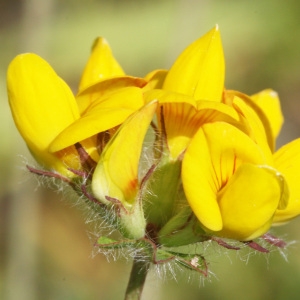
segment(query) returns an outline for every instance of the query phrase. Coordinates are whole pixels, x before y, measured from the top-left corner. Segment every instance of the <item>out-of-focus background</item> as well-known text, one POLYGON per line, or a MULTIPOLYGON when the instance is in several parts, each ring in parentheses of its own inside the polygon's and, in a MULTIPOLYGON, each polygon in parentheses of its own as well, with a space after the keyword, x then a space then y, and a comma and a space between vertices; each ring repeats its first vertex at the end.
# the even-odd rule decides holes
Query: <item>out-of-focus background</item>
MULTIPOLYGON (((285 117, 285 124, 279 140, 279 146, 300 135, 299 105, 300 101, 300 1, 265 0, 243 1, 193 0, 114 0, 110 1, 98 0, 0 0, 0 11, 0 157, 0 298, 7 300, 63 300, 107 300, 122 299, 130 271, 130 264, 124 260, 107 262, 102 255, 92 256, 93 244, 88 232, 93 230, 85 223, 85 212, 60 195, 43 187, 25 170, 25 163, 33 161, 14 125, 7 102, 5 76, 9 62, 19 53, 34 52, 45 58, 75 91, 83 68, 88 57, 93 40, 98 36, 104 36, 109 42, 117 59, 128 74, 142 76, 154 68, 169 68, 176 57, 187 45, 205 33, 217 23, 221 30, 226 60, 226 87, 252 94, 269 87, 279 92, 285 117)), ((153 271, 148 278, 142 300, 187 299, 239 299, 272 300, 300 299, 300 243, 295 243, 287 250, 288 262, 280 254, 245 256, 242 261, 236 252, 225 256, 209 252, 210 269, 216 274, 203 284, 201 279, 188 280, 190 275, 177 272, 177 280, 157 279, 153 271)), ((276 229, 275 233, 289 240, 300 241, 300 223, 298 219, 283 227, 276 229)))

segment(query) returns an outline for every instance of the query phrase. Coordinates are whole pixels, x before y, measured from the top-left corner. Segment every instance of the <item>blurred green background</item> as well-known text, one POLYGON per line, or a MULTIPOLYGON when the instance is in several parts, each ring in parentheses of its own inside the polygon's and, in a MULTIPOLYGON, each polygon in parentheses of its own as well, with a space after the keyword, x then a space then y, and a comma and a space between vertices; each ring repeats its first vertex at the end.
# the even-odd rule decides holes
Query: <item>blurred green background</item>
MULTIPOLYGON (((58 300, 111 300, 123 298, 130 270, 130 264, 123 260, 107 262, 102 255, 92 256, 94 239, 89 239, 88 232, 94 229, 85 223, 85 212, 64 197, 43 187, 25 169, 25 163, 32 160, 13 123, 7 102, 5 76, 9 62, 18 54, 24 52, 35 52, 47 60, 62 78, 66 80, 75 91, 83 68, 87 60, 92 42, 98 36, 104 36, 109 42, 116 57, 127 73, 140 76, 155 68, 169 68, 176 57, 187 45, 205 33, 217 23, 221 30, 226 60, 226 86, 251 94, 270 87, 279 92, 285 117, 285 124, 278 145, 283 144, 300 135, 299 103, 300 87, 300 1, 265 0, 243 1, 151 0, 114 0, 110 1, 98 0, 0 0, 0 106, 0 138, 0 299, 17 300, 53 299, 58 300)), ((300 299, 300 245, 297 241, 287 249, 288 262, 277 252, 267 255, 240 255, 234 252, 223 255, 213 246, 207 253, 211 271, 215 274, 202 284, 203 279, 181 271, 175 271, 177 281, 163 275, 159 279, 153 271, 147 279, 143 300, 186 299, 239 299, 272 300, 300 299)), ((275 229, 277 234, 289 240, 300 241, 300 220, 298 219, 285 226, 275 229)))

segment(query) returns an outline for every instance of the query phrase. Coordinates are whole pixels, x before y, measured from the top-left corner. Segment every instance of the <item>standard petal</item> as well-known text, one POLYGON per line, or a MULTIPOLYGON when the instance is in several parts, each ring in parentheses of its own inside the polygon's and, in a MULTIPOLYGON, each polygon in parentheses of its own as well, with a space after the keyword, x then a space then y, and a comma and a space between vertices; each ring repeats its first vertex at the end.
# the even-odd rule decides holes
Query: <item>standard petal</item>
POLYGON ((282 173, 286 180, 290 191, 290 196, 289 200, 288 205, 285 209, 281 210, 277 210, 274 219, 274 223, 280 223, 285 222, 299 215, 300 213, 300 186, 299 181, 300 159, 300 139, 296 139, 282 147, 274 154, 275 165, 278 170, 282 173))
POLYGON ((87 63, 83 72, 81 80, 79 86, 80 91, 93 84, 100 81, 113 77, 124 76, 125 74, 121 67, 118 63, 114 57, 112 53, 109 45, 105 39, 100 37, 95 40, 92 48, 92 52, 87 63))
POLYGON ((129 87, 120 89, 99 101, 94 101, 87 111, 82 116, 82 117, 68 127, 58 135, 51 145, 49 149, 51 152, 55 152, 100 133, 115 127, 122 123, 132 114, 143 106, 143 95, 141 89, 134 87, 129 87))
POLYGON ((236 115, 230 112, 230 108, 222 104, 208 101, 201 101, 208 104, 207 106, 203 105, 200 110, 196 110, 194 107, 187 103, 167 103, 162 105, 163 109, 164 122, 167 138, 167 143, 170 151, 171 157, 178 158, 185 150, 191 139, 200 127, 207 123, 216 122, 221 121, 239 125, 237 121, 232 116, 236 115), (219 104, 219 108, 215 106, 211 107, 210 103, 219 104))
POLYGON ((199 128, 202 125, 209 122, 221 121, 225 121, 238 126, 237 120, 239 119, 237 112, 231 107, 222 103, 220 103, 209 101, 197 101, 192 97, 187 95, 161 90, 152 90, 145 93, 144 97, 146 103, 154 99, 157 99, 160 105, 158 109, 158 121, 159 127, 166 131, 167 144, 172 158, 176 159, 183 153, 192 137, 199 128))
POLYGON ((266 160, 260 148, 245 134, 235 127, 227 123, 222 122, 206 123, 200 128, 191 141, 184 155, 182 169, 182 177, 183 185, 187 199, 192 209, 199 220, 207 229, 214 231, 220 231, 223 226, 221 213, 217 201, 217 194, 226 184, 235 171, 242 163, 265 164, 266 160))
POLYGON ((166 132, 167 143, 170 154, 173 159, 177 159, 185 150, 192 137, 200 126, 201 122, 201 118, 197 118, 197 113, 194 107, 186 103, 169 103, 162 105, 163 111, 163 115, 164 125, 166 132))
POLYGON ((258 237, 265 233, 270 227, 272 218, 282 198, 285 198, 288 191, 284 190, 283 177, 274 169, 257 166, 250 164, 242 164, 230 179, 224 188, 218 193, 218 200, 223 222, 223 228, 217 235, 238 240, 250 240, 258 237))
POLYGON ((171 68, 164 82, 163 89, 189 95, 197 99, 217 101, 221 101, 222 94, 224 86, 225 67, 223 50, 218 25, 202 37, 190 45, 177 59, 171 68))
POLYGON ((283 117, 280 104, 279 98, 277 92, 274 91, 270 89, 267 89, 250 97, 262 110, 266 116, 270 124, 273 138, 275 141, 278 136, 282 126, 284 120, 283 117))
POLYGON ((59 133, 79 118, 79 114, 77 105, 73 95, 69 87, 57 75, 48 63, 38 56, 34 54, 23 54, 16 57, 11 63, 8 69, 7 78, 7 83, 9 102, 16 126, 33 154, 39 163, 48 168, 53 168, 57 170, 64 170, 65 168, 62 162, 53 155, 47 152, 49 145, 59 133))
POLYGON ((126 209, 130 209, 136 199, 138 188, 138 167, 144 138, 157 107, 157 102, 152 102, 143 107, 129 118, 120 128, 112 140, 110 140, 101 156, 93 176, 92 185, 93 192, 96 198, 105 203, 108 203, 106 196, 116 199, 122 203, 126 209))

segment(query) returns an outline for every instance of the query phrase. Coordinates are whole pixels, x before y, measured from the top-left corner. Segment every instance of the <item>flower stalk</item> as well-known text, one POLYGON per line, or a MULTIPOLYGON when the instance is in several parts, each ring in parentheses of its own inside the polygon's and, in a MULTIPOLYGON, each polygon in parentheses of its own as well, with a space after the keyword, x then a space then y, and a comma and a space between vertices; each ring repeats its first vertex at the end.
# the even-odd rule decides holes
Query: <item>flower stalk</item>
POLYGON ((125 294, 125 300, 140 300, 141 298, 143 289, 150 266, 150 260, 141 260, 139 256, 134 257, 134 258, 132 267, 128 284, 125 294))

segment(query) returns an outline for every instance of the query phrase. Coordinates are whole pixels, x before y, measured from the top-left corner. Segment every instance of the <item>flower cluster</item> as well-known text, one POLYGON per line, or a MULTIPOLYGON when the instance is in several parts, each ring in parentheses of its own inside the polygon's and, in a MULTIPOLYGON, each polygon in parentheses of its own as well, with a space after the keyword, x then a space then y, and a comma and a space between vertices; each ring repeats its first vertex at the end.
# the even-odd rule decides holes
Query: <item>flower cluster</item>
POLYGON ((167 248, 214 240, 226 247, 232 247, 222 239, 230 239, 246 243, 257 249, 265 250, 252 240, 262 236, 269 242, 281 246, 281 242, 266 234, 271 226, 285 222, 300 214, 300 186, 297 180, 300 167, 300 138, 275 151, 275 142, 283 122, 278 95, 272 90, 266 90, 251 96, 224 87, 225 63, 219 30, 217 26, 185 49, 169 70, 154 70, 142 79, 126 75, 114 57, 106 41, 101 38, 96 40, 81 79, 78 92, 75 96, 67 85, 42 58, 34 54, 23 54, 16 57, 9 66, 7 78, 9 100, 15 123, 32 154, 45 170, 39 170, 29 167, 32 172, 66 181, 82 196, 95 206, 100 215, 124 236, 122 240, 116 241, 102 236, 98 242, 99 247, 108 248, 127 246, 148 248, 155 263, 175 258, 190 269, 198 269, 200 256, 171 252, 167 248))

